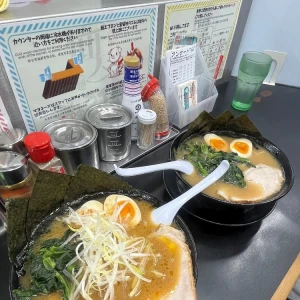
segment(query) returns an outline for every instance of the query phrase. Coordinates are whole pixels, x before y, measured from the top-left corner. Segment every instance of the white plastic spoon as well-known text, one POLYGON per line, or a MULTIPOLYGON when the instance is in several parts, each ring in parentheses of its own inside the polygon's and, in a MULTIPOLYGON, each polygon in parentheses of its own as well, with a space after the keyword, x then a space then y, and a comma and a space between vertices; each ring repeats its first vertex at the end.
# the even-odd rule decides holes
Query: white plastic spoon
POLYGON ((154 223, 168 225, 172 223, 175 216, 181 207, 188 201, 203 190, 212 184, 219 179, 226 173, 229 168, 229 163, 227 160, 223 160, 219 166, 210 174, 197 184, 186 192, 175 199, 164 205, 152 211, 152 219, 154 223))
POLYGON ((166 170, 177 170, 189 175, 193 173, 194 169, 193 165, 189 162, 187 161, 179 160, 177 161, 173 161, 165 163, 158 164, 140 167, 132 168, 123 168, 117 167, 115 163, 114 166, 115 170, 118 175, 126 177, 133 176, 150 173, 152 172, 166 170))

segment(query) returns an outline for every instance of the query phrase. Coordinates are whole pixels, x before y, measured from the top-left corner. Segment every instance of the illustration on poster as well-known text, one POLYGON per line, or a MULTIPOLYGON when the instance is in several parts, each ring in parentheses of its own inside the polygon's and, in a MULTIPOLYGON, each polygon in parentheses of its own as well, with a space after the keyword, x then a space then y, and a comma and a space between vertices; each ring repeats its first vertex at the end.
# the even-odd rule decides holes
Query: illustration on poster
POLYGON ((111 49, 110 50, 108 53, 109 57, 110 65, 107 69, 107 70, 110 74, 110 76, 108 77, 112 78, 116 77, 122 74, 123 64, 122 52, 122 48, 118 46, 111 49))
MULTIPOLYGON (((122 74, 123 66, 124 66, 123 62, 122 53, 122 48, 119 46, 112 48, 108 51, 109 59, 110 64, 107 70, 109 73, 109 78, 113 78, 118 76, 122 74)), ((139 69, 142 69, 143 57, 142 53, 139 49, 134 47, 134 43, 132 41, 131 43, 131 48, 127 53, 128 56, 136 56, 138 57, 140 61, 140 65, 139 69)))
POLYGON ((45 82, 43 93, 43 97, 46 99, 50 98, 73 91, 76 89, 78 81, 80 74, 84 73, 84 71, 80 65, 83 63, 83 56, 80 51, 74 58, 68 59, 65 70, 56 72, 52 74, 50 67, 48 65, 44 70, 44 74, 39 75, 41 82, 45 82))
POLYGON ((129 51, 127 51, 127 55, 130 56, 137 56, 139 58, 140 62, 140 69, 142 69, 143 57, 141 51, 139 49, 134 47, 134 44, 135 43, 131 42, 131 50, 129 51))

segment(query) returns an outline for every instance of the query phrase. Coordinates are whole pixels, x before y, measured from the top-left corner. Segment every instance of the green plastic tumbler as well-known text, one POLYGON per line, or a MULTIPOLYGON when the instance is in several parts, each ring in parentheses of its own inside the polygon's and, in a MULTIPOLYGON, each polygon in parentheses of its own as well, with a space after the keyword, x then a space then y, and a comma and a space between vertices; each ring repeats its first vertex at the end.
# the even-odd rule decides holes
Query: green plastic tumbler
POLYGON ((270 70, 271 65, 273 60, 272 57, 264 53, 256 52, 248 52, 244 53, 239 66, 236 90, 232 104, 233 107, 238 110, 245 111, 249 110, 251 107, 254 99, 262 83, 267 76, 270 70))

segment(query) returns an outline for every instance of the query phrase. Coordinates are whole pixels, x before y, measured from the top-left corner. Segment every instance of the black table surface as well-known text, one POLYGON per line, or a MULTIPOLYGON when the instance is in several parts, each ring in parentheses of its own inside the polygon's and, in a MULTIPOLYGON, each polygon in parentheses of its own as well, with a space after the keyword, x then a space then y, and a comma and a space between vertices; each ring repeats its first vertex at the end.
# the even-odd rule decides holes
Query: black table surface
MULTIPOLYGON (((198 274, 197 289, 198 299, 219 300, 269 300, 273 294, 300 250, 300 181, 298 176, 300 172, 300 140, 298 132, 300 128, 300 89, 284 86, 271 86, 263 85, 253 106, 248 115, 264 136, 278 146, 288 157, 295 172, 295 183, 290 193, 280 200, 272 214, 261 222, 250 226, 235 228, 217 226, 199 220, 182 211, 180 213, 189 227, 194 237, 198 253, 198 274)), ((135 187, 153 194, 164 201, 170 199, 164 186, 162 171, 137 177, 125 179, 135 187)), ((6 235, 0 232, 0 300, 9 299, 8 286, 9 262, 7 256, 6 235)), ((212 114, 216 116, 229 108, 236 116, 241 113, 230 108, 235 86, 235 79, 218 86, 219 96, 212 114)), ((170 142, 134 162, 129 166, 139 166, 167 161, 170 142)))

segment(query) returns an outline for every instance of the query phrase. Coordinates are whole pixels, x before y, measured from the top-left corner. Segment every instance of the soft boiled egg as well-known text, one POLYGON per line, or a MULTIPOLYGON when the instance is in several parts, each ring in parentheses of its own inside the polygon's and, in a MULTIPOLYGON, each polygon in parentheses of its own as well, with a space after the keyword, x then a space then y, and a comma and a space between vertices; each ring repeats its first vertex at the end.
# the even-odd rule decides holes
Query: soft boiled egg
POLYGON ((98 213, 103 212, 104 208, 103 204, 99 201, 95 200, 90 200, 81 206, 77 211, 80 215, 85 215, 94 213, 98 213))
POLYGON ((227 152, 229 149, 228 143, 222 138, 219 136, 215 134, 210 134, 212 133, 204 135, 204 139, 207 144, 212 147, 218 151, 222 151, 227 152))
POLYGON ((122 195, 113 194, 113 195, 108 196, 104 202, 104 209, 106 213, 106 214, 111 215, 117 210, 115 209, 121 209, 118 214, 118 218, 119 222, 123 223, 127 223, 132 227, 138 224, 141 220, 141 213, 139 208, 135 202, 135 201, 130 198, 126 196, 122 195))
POLYGON ((243 138, 239 139, 237 139, 233 140, 230 144, 230 147, 231 151, 237 153, 238 155, 239 156, 243 158, 247 158, 251 156, 252 154, 252 143, 250 140, 243 138))

